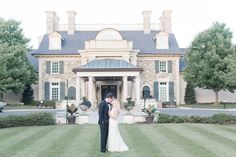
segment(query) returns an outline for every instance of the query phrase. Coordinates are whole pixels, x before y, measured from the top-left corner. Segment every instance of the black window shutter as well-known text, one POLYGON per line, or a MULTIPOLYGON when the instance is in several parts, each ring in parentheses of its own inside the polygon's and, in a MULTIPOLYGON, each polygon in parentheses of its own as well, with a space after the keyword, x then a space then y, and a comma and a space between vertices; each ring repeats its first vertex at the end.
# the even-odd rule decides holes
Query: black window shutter
POLYGON ((168 73, 172 73, 172 61, 170 60, 168 60, 168 73))
POLYGON ((169 82, 169 100, 170 102, 174 102, 174 82, 169 82))
POLYGON ((65 73, 64 72, 64 61, 59 61, 60 73, 61 74, 65 73))
POLYGON ((156 60, 155 63, 155 73, 159 73, 159 60, 156 60))
POLYGON ((49 82, 45 82, 44 85, 44 100, 50 100, 50 83, 49 82))
POLYGON ((158 82, 156 80, 154 83, 154 98, 157 100, 159 100, 159 91, 158 82))
POLYGON ((60 100, 65 100, 65 82, 60 82, 60 100))
POLYGON ((50 74, 51 72, 51 61, 46 61, 46 74, 50 74))

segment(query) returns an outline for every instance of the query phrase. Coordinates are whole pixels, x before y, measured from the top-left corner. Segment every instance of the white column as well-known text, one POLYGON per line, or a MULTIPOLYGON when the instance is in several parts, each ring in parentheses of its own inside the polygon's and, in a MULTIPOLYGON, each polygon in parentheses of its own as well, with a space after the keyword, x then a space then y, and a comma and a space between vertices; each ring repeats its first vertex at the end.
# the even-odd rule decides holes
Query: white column
POLYGON ((86 84, 85 79, 82 79, 81 86, 81 92, 82 96, 81 94, 82 97, 86 97, 86 87, 85 84, 86 86, 85 82, 86 84))
POLYGON ((78 105, 80 101, 80 75, 79 77, 77 73, 76 80, 76 104, 78 105))
POLYGON ((93 88, 93 76, 89 76, 88 89, 88 99, 93 105, 93 91, 94 93, 93 88))
POLYGON ((135 83, 136 87, 135 91, 136 89, 136 99, 137 109, 141 109, 140 102, 140 76, 138 76, 140 75, 136 76, 135 83))
POLYGON ((127 76, 123 76, 123 102, 125 102, 128 95, 127 96, 128 91, 127 80, 127 76))
POLYGON ((136 89, 135 84, 135 80, 137 79, 133 78, 134 79, 130 82, 132 83, 131 88, 132 86, 131 91, 131 96, 133 100, 136 100, 136 91, 135 87, 136 89))

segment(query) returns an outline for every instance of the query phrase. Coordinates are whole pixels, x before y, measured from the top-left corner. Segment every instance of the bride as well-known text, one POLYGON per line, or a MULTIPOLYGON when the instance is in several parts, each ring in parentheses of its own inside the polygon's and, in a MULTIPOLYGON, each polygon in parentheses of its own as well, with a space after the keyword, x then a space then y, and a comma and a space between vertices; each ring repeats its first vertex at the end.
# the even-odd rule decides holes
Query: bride
POLYGON ((107 143, 108 151, 113 152, 119 152, 128 151, 128 147, 127 146, 124 142, 120 134, 118 126, 118 120, 117 120, 119 112, 120 106, 120 102, 119 104, 118 100, 113 100, 111 104, 112 104, 112 108, 109 112, 109 117, 110 115, 109 121, 108 138, 107 143))

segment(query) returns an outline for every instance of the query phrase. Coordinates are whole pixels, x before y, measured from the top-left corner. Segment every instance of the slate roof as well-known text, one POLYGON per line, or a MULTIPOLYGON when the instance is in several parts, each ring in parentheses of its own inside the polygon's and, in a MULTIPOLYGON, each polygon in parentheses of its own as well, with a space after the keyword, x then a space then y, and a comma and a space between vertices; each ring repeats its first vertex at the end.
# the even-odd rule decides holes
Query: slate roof
POLYGON ((97 60, 93 60, 84 65, 80 66, 81 67, 75 68, 73 70, 74 72, 81 71, 128 71, 143 71, 143 68, 140 68, 133 65, 123 60, 104 59, 103 59, 95 59, 97 60))
POLYGON ((39 71, 38 58, 37 58, 31 55, 37 51, 38 50, 33 49, 33 50, 28 52, 26 55, 28 59, 29 62, 33 65, 34 69, 38 72, 39 71))
MULTIPOLYGON (((78 50, 83 50, 85 47, 85 41, 94 40, 96 36, 99 31, 76 31, 74 35, 68 35, 67 31, 59 31, 58 33, 61 35, 64 40, 62 42, 62 49, 60 50, 48 50, 49 39, 47 34, 45 34, 40 44, 38 49, 31 52, 30 52, 31 56, 27 54, 27 56, 37 71, 38 71, 38 59, 32 56, 31 55, 74 55, 79 54, 78 50)), ((140 50, 139 54, 178 54, 182 56, 183 56, 186 50, 185 48, 179 48, 177 41, 174 34, 172 33, 169 34, 168 43, 169 41, 169 49, 156 49, 156 43, 154 39, 156 35, 160 31, 153 31, 152 30, 150 34, 144 34, 143 31, 118 31, 120 32, 123 39, 124 40, 133 41, 133 49, 135 49, 140 50)), ((185 63, 182 57, 179 64, 180 70, 181 71, 183 71, 185 64, 185 63)))
MULTIPOLYGON (((61 35, 64 40, 62 42, 62 50, 48 50, 49 39, 47 34, 45 34, 37 51, 32 54, 37 55, 47 55, 58 54, 62 55, 79 54, 78 50, 83 50, 85 47, 85 41, 94 40, 96 36, 96 34, 100 31, 76 31, 74 35, 68 35, 67 31, 59 31, 58 33, 61 35)), ((161 54, 182 54, 184 53, 183 49, 179 48, 179 47, 174 34, 172 33, 169 34, 169 40, 168 38, 169 45, 169 49, 156 49, 156 43, 154 39, 156 35, 160 31, 153 31, 152 30, 150 34, 144 34, 144 32, 142 31, 118 31, 122 34, 123 40, 133 41, 133 49, 137 49, 140 50, 140 53, 145 53, 150 54, 148 53, 161 54)))
POLYGON ((180 56, 179 65, 179 71, 182 72, 184 70, 185 66, 186 62, 185 64, 184 56, 182 56, 181 58, 180 56))

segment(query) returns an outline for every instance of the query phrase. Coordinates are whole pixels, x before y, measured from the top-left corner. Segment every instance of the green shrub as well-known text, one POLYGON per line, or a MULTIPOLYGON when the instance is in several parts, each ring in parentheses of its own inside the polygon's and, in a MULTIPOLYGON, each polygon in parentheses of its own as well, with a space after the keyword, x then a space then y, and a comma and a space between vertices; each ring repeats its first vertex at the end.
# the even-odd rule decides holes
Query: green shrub
POLYGON ((195 104, 196 103, 196 99, 194 87, 192 84, 193 83, 187 82, 187 84, 185 90, 185 95, 184 100, 186 104, 195 104))
POLYGON ((55 125, 55 119, 51 113, 45 112, 39 112, 35 113, 32 113, 27 115, 21 116, 13 116, 1 117, 0 120, 0 128, 16 127, 21 126, 38 126, 51 125, 55 125))
POLYGON ((34 96, 33 90, 30 84, 27 84, 25 87, 25 89, 23 93, 22 94, 22 102, 26 105, 27 105, 31 104, 34 98, 33 94, 34 96))
POLYGON ((213 115, 213 116, 206 117, 200 116, 189 116, 191 117, 185 116, 180 116, 164 114, 160 113, 158 117, 157 123, 203 123, 220 124, 236 124, 236 116, 228 114, 223 113, 213 115))
POLYGON ((158 116, 158 121, 156 122, 161 123, 172 123, 174 119, 173 120, 174 117, 170 115, 166 114, 164 114, 160 113, 158 116))
POLYGON ((227 124, 236 123, 236 116, 231 115, 223 113, 219 113, 221 114, 216 114, 212 116, 211 123, 222 124, 227 124))
POLYGON ((54 100, 42 100, 43 103, 41 103, 41 101, 32 102, 38 106, 40 103, 42 106, 43 107, 50 108, 54 108, 55 110, 56 106, 56 101, 54 100))
POLYGON ((186 117, 184 116, 173 116, 173 123, 182 123, 186 122, 186 117))

